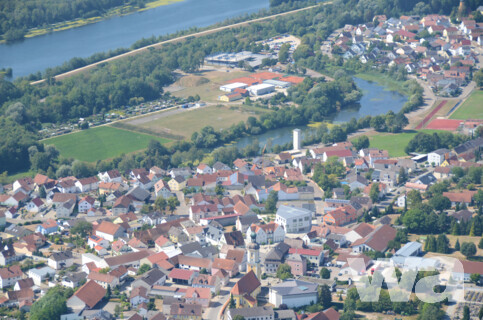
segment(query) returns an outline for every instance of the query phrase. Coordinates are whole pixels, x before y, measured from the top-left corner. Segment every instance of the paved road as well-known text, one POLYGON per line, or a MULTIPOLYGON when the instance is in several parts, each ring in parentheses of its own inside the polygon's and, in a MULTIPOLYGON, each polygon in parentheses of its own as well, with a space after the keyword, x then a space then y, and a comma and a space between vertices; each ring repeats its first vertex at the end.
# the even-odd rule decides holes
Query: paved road
MULTIPOLYGON (((113 61, 125 57, 132 56, 150 49, 151 48, 158 48, 166 44, 178 42, 192 37, 198 37, 225 30, 239 27, 247 25, 253 23, 260 22, 278 17, 287 15, 311 9, 318 6, 323 5, 332 4, 331 0, 330 2, 326 2, 316 5, 286 12, 265 17, 255 19, 226 26, 216 28, 183 36, 160 42, 127 52, 123 54, 100 61, 65 73, 54 76, 55 80, 60 80, 91 69, 101 64, 113 61)), ((45 79, 37 81, 30 83, 32 84, 39 84, 45 82, 45 79)))

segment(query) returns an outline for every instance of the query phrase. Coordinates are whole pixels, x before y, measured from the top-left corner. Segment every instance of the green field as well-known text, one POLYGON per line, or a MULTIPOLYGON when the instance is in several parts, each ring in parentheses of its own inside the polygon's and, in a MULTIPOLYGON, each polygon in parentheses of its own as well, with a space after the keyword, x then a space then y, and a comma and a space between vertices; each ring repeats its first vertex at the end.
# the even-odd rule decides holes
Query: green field
POLYGON ((458 119, 462 120, 471 119, 483 119, 483 90, 476 89, 464 103, 460 106, 457 109, 450 117, 452 119, 458 119))
MULTIPOLYGON (((369 136, 370 144, 370 148, 376 148, 380 149, 387 150, 390 157, 402 157, 408 155, 403 151, 409 142, 419 131, 413 131, 409 132, 405 132, 397 134, 385 133, 379 133, 375 135, 369 136)), ((437 130, 421 130, 421 132, 430 133, 437 132, 441 132, 437 130)))
POLYGON ((250 116, 258 117, 258 113, 269 112, 268 110, 254 107, 239 106, 230 108, 222 106, 209 106, 201 108, 186 111, 172 115, 155 119, 151 121, 138 125, 142 128, 152 132, 161 134, 166 133, 183 136, 189 139, 194 132, 199 131, 206 126, 212 126, 217 131, 229 128, 231 125, 239 123, 241 121, 245 122, 250 116))
POLYGON ((150 140, 157 140, 162 143, 168 143, 170 140, 157 137, 145 134, 137 133, 106 126, 103 126, 48 139, 43 142, 46 144, 52 144, 56 146, 62 156, 67 157, 71 157, 80 160, 90 162, 112 158, 123 153, 128 153, 141 150, 146 148, 150 140))

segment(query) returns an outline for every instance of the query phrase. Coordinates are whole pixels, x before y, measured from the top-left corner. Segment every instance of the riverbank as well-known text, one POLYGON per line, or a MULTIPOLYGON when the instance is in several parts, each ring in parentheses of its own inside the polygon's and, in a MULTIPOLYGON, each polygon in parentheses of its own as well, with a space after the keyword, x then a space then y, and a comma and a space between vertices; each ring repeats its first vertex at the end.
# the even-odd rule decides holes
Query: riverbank
POLYGON ((390 77, 386 74, 375 72, 365 72, 361 73, 355 73, 354 76, 370 82, 375 82, 379 84, 384 86, 386 91, 395 91, 403 95, 407 96, 411 95, 409 93, 403 85, 405 81, 399 81, 394 79, 390 77))
MULTIPOLYGON (((25 38, 31 38, 59 31, 63 31, 87 25, 98 22, 117 16, 123 16, 138 12, 140 12, 158 7, 180 2, 185 0, 156 0, 145 4, 144 8, 128 5, 113 8, 101 16, 98 16, 85 19, 81 18, 74 20, 57 23, 44 28, 38 28, 30 29, 25 36, 25 38)), ((5 43, 5 40, 1 40, 0 43, 5 43)))

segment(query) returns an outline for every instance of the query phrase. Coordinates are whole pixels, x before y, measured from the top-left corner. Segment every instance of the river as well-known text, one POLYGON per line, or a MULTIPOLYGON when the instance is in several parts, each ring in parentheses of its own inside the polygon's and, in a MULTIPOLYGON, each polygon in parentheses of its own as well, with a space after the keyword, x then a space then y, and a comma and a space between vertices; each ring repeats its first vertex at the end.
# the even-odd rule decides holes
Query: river
POLYGON ((181 2, 123 16, 114 17, 100 22, 68 30, 55 32, 13 43, 0 45, 0 68, 13 68, 13 78, 24 76, 53 67, 60 65, 74 57, 88 57, 95 53, 129 47, 139 39, 169 34, 194 27, 205 27, 228 19, 246 14, 250 14, 269 7, 269 0, 186 0, 181 2))
MULTIPOLYGON (((358 87, 362 90, 363 94, 358 107, 345 109, 336 114, 332 122, 338 124, 349 121, 352 117, 358 119, 369 115, 373 116, 386 113, 391 110, 396 113, 401 110, 403 106, 407 101, 407 97, 395 91, 386 90, 386 87, 380 84, 354 77, 354 81, 358 87)), ((251 144, 256 137, 261 147, 265 146, 270 138, 272 146, 277 145, 281 145, 292 142, 292 130, 296 127, 287 127, 268 131, 268 132, 255 136, 244 137, 236 141, 233 145, 240 149, 245 147, 251 144)), ((299 126, 303 138, 315 130, 315 128, 307 126, 299 126)))

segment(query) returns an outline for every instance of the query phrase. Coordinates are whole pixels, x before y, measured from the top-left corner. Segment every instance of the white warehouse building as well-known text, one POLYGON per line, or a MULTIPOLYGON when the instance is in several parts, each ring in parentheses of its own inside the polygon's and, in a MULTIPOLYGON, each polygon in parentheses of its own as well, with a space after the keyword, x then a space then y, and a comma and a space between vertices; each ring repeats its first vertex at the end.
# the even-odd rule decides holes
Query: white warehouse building
POLYGON ((237 82, 235 83, 228 84, 221 86, 220 85, 220 90, 226 92, 230 92, 230 93, 234 91, 234 90, 239 88, 243 89, 247 88, 247 85, 245 83, 237 82))
POLYGON ((275 86, 270 84, 257 84, 259 85, 254 85, 247 88, 248 92, 253 96, 258 96, 267 94, 275 91, 275 86))

